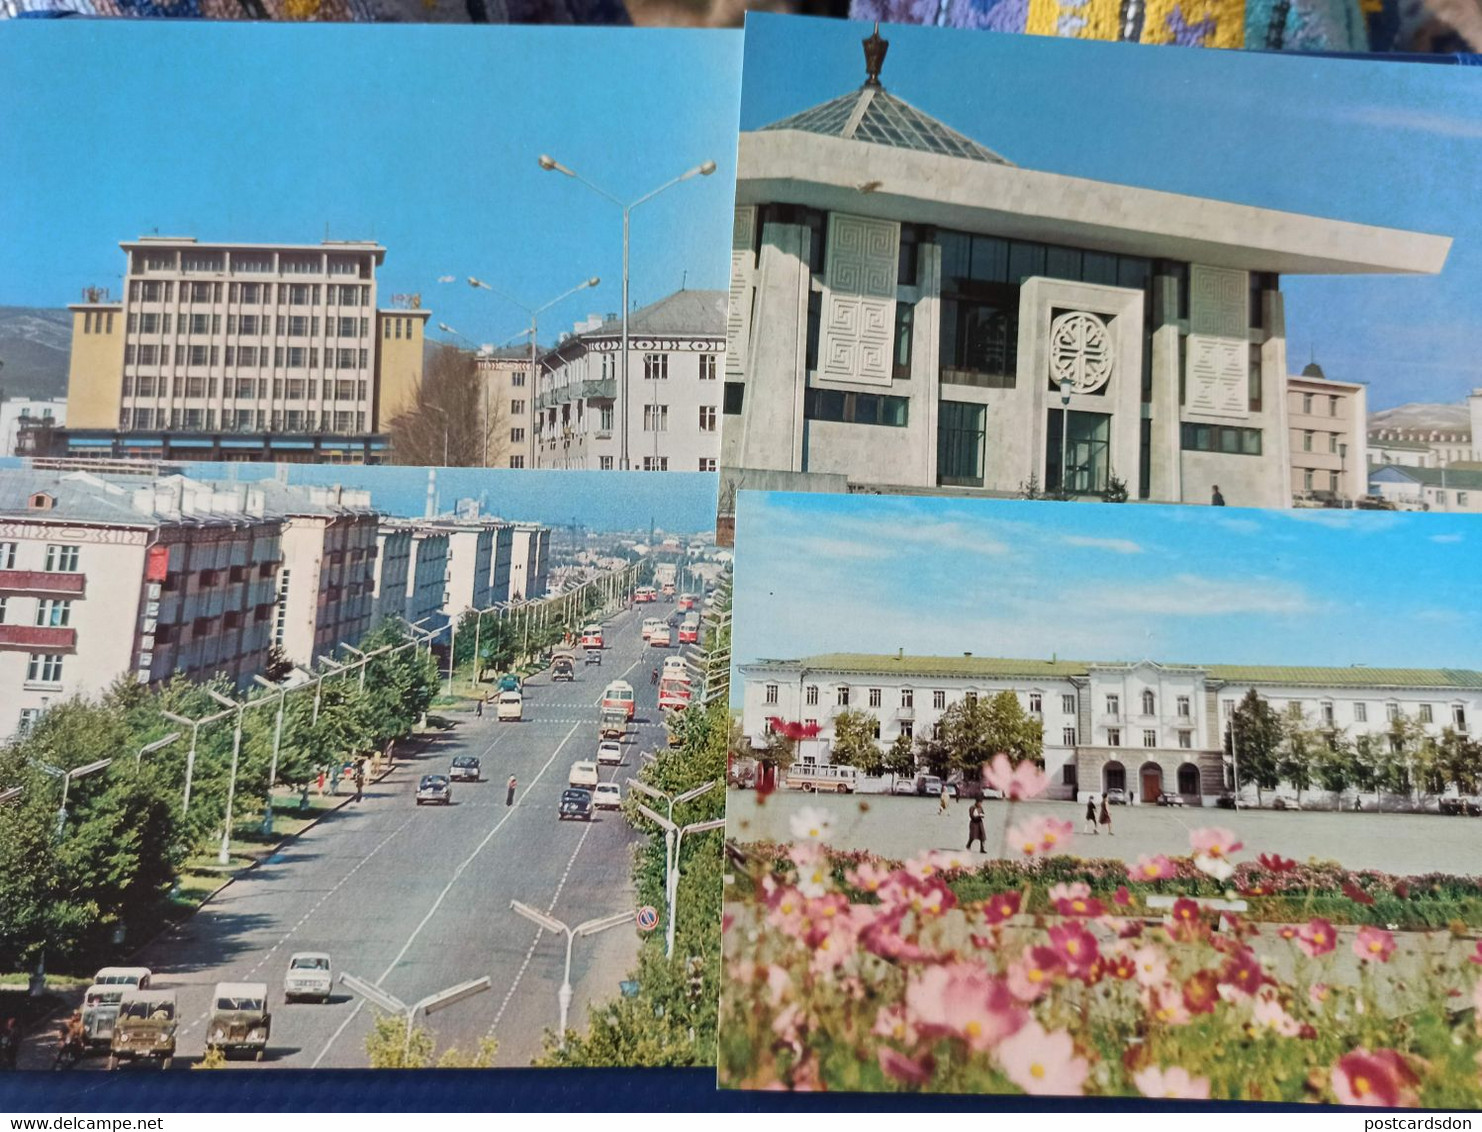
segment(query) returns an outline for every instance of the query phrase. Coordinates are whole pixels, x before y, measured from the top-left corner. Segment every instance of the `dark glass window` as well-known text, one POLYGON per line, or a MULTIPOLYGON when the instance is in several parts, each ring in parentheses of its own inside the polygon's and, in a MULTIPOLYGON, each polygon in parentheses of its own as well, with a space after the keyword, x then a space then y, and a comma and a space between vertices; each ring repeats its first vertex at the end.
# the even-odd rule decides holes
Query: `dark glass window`
POLYGON ((1181 427, 1181 446, 1183 450, 1260 456, 1262 452, 1261 429, 1248 427, 1190 423, 1184 423, 1181 427))
POLYGON ((905 427, 908 422, 909 398, 878 394, 856 393, 814 388, 808 390, 805 396, 805 415, 807 419, 859 424, 905 427))
POLYGON ((822 293, 815 291, 810 293, 808 304, 807 327, 807 335, 805 347, 805 363, 808 371, 816 370, 818 363, 818 355, 821 332, 821 311, 822 293))
POLYGON ((1145 291, 1151 278, 1151 261, 1137 257, 1118 257, 1117 272, 1117 286, 1145 291))
POLYGON ((898 300, 896 306, 895 335, 893 349, 893 378, 898 379, 909 379, 911 375, 911 357, 913 337, 914 308, 912 304, 898 300))
POLYGON ((1117 257, 1111 254, 1087 251, 1083 257, 1083 282, 1106 285, 1117 285, 1117 257))
POLYGON ((1058 491, 1061 485, 1062 430, 1068 417, 1068 435, 1063 448, 1067 469, 1062 479, 1070 493, 1077 494, 1094 494, 1106 491, 1110 470, 1109 445, 1111 416, 1099 413, 1069 412, 1054 407, 1048 411, 1048 417, 1045 485, 1047 490, 1058 491))
POLYGON ((982 236, 973 236, 972 241, 972 257, 970 277, 976 281, 993 283, 1006 281, 1008 264, 1008 241, 992 237, 982 236))
POLYGON ((723 414, 736 415, 741 413, 744 400, 745 386, 743 382, 734 382, 728 381, 724 383, 723 402, 723 414))
POLYGON ((1014 388, 1016 380, 1018 325, 1018 289, 1009 287, 980 287, 974 288, 977 294, 945 298, 942 304, 941 368, 944 382, 995 388, 1014 388))
POLYGON ((944 400, 940 403, 938 427, 938 484, 944 486, 966 486, 981 487, 983 482, 984 447, 986 407, 980 404, 944 400))
POLYGON ((1149 499, 1151 494, 1151 482, 1152 421, 1144 417, 1140 422, 1139 477, 1137 498, 1144 500, 1149 499))
POLYGON ((1044 245, 1028 243, 1015 242, 1010 245, 1008 276, 1009 282, 1020 283, 1032 276, 1041 276, 1045 275, 1046 259, 1046 249, 1044 245))
POLYGON ((898 284, 904 286, 915 286, 918 281, 919 248, 920 232, 916 225, 902 224, 900 231, 900 244, 898 264, 898 284))
POLYGON ((1047 249, 1045 272, 1048 277, 1074 281, 1080 280, 1082 268, 1082 253, 1077 249, 1053 246, 1047 249))
POLYGON ((943 286, 944 290, 953 290, 959 281, 967 279, 970 274, 971 250, 971 237, 959 232, 939 232, 936 240, 941 250, 943 286))
POLYGON ((1262 410, 1262 383, 1261 346, 1252 344, 1249 348, 1248 401, 1249 411, 1258 412, 1262 410))

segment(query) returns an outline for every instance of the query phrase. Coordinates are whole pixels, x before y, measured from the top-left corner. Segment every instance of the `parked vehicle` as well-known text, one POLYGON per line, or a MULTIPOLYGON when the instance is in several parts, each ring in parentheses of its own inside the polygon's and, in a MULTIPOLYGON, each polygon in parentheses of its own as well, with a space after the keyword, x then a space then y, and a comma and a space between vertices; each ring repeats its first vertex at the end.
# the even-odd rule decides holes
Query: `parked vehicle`
POLYGON ((93 984, 103 986, 121 985, 143 989, 150 986, 151 970, 144 967, 109 967, 99 968, 93 979, 93 984))
POLYGON ((943 781, 939 776, 927 774, 917 775, 915 782, 916 794, 935 797, 941 795, 943 791, 943 781))
POLYGON ((621 787, 616 783, 599 783, 595 788, 592 795, 592 803, 595 809, 618 809, 621 804, 621 787))
POLYGON ((176 1045, 177 1013, 176 991, 155 988, 129 987, 121 999, 111 1038, 108 1069, 116 1069, 120 1061, 150 1060, 158 1062, 161 1069, 169 1069, 173 1061, 176 1045))
POLYGON ((805 763, 793 763, 784 776, 784 785, 790 789, 827 793, 848 793, 854 791, 857 774, 856 767, 844 765, 805 763))
POLYGON ((573 763, 569 771, 568 782, 570 787, 590 790, 596 786, 599 780, 598 762, 588 760, 583 760, 573 763))
POLYGON ((449 776, 428 774, 422 777, 415 795, 416 804, 420 806, 425 803, 438 803, 446 805, 451 803, 451 781, 449 776))
POLYGON ((1216 804, 1218 808, 1227 809, 1236 809, 1236 801, 1233 794, 1228 792, 1220 794, 1216 800, 1216 804))
POLYGON ((575 654, 568 651, 557 651, 552 657, 551 676, 552 682, 561 681, 573 682, 575 678, 575 654))
POLYGON ((309 998, 322 1003, 329 1001, 332 990, 332 973, 330 955, 320 952, 300 952, 291 956, 285 976, 283 986, 285 1003, 309 998))
POLYGON ((1109 805, 1128 805, 1128 796, 1125 790, 1120 788, 1113 788, 1106 791, 1104 801, 1109 805))
POLYGON ((855 792, 861 794, 882 795, 891 793, 893 788, 892 776, 888 775, 871 776, 861 773, 856 775, 855 786, 855 792))
POLYGON ((1181 795, 1173 792, 1164 791, 1159 794, 1157 800, 1157 805, 1165 807, 1183 807, 1187 804, 1181 795))
POLYGON ((623 751, 621 743, 617 741, 604 740, 599 743, 597 753, 597 761, 599 765, 620 765, 623 760, 623 751))
POLYGON ((481 761, 477 756, 461 755, 455 757, 452 761, 449 776, 451 780, 477 782, 481 780, 481 761))
POLYGON ((1482 816, 1482 802, 1477 799, 1457 797, 1458 798, 1443 798, 1439 800, 1439 812, 1444 815, 1459 816, 1482 816))
POLYGON ((518 691, 504 691, 499 696, 496 708, 496 719, 501 722, 517 722, 522 719, 523 703, 522 694, 518 691))
POLYGON ((1277 795, 1272 799, 1272 808, 1277 810, 1290 811, 1301 811, 1303 807, 1299 801, 1294 797, 1277 795))
POLYGON ((598 623, 591 623, 583 627, 581 641, 582 647, 589 649, 604 649, 604 633, 603 626, 598 623))
POLYGON ((590 821, 593 807, 592 792, 586 789, 569 788, 562 791, 558 812, 559 820, 578 819, 590 821))
POLYGON ((627 720, 631 721, 634 717, 636 709, 636 701, 632 685, 622 680, 614 680, 604 691, 600 706, 602 711, 615 710, 623 711, 627 720))
POLYGON ((213 997, 213 1006, 207 1029, 207 1049, 220 1051, 227 1056, 237 1053, 246 1053, 261 1061, 266 1050, 271 1028, 271 1016, 268 1010, 266 983, 217 983, 213 997))
POLYGON ((89 1047, 105 1048, 111 1045, 112 1034, 119 1011, 121 1000, 130 988, 123 984, 103 985, 93 984, 85 993, 81 1009, 84 1039, 89 1047))
POLYGON ((911 778, 900 778, 896 782, 891 792, 896 795, 917 795, 917 787, 916 780, 911 778))

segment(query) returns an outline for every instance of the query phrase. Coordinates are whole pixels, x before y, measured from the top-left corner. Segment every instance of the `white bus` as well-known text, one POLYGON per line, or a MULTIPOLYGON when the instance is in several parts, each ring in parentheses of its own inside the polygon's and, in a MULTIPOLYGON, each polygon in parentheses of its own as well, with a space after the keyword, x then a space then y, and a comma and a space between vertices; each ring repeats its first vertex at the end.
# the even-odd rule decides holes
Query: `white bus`
POLYGON ((856 787, 857 771, 853 766, 800 762, 789 768, 784 778, 786 788, 814 792, 853 793, 856 787))

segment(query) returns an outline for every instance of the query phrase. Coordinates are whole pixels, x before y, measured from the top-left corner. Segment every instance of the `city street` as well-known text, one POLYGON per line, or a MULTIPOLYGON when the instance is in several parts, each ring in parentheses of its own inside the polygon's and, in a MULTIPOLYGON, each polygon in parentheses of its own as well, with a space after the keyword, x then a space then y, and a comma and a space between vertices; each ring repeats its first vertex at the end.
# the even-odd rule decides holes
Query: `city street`
MULTIPOLYGON (((469 1053, 486 1034, 499 1040, 497 1065, 524 1066, 542 1050, 542 1032, 556 1029, 566 938, 542 932, 508 907, 517 899, 572 925, 634 907, 630 871, 636 833, 617 811, 597 811, 591 822, 558 820, 557 804, 572 762, 596 759, 598 703, 609 680, 628 679, 638 702, 621 767, 601 767, 601 779, 624 781, 639 769, 640 754, 665 742, 649 668, 661 662, 640 640, 639 627, 647 609, 668 616, 673 606, 641 606, 608 619, 602 666, 577 665, 575 683, 551 684, 548 669, 526 682, 523 722, 495 722, 492 702, 481 718, 459 711, 456 726, 367 790, 364 800, 335 811, 264 864, 230 885, 183 926, 146 947, 134 961, 152 969, 156 984, 179 992, 178 1067, 203 1054, 212 988, 218 982, 266 981, 273 1018, 270 1046, 261 1065, 277 1067, 365 1067, 372 1008, 337 984, 330 1004, 284 1004, 281 984, 289 956, 296 951, 328 951, 335 969, 377 984, 406 1003, 487 974, 492 989, 425 1019, 441 1052, 452 1045, 469 1053), (415 806, 414 791, 422 773, 446 772, 454 755, 480 756, 483 781, 453 784, 452 806, 415 806), (505 807, 506 779, 518 778, 516 805, 505 807)), ((619 927, 576 942, 570 974, 574 992, 570 1026, 582 1027, 589 1002, 614 998, 638 951, 637 928, 619 927)), ((50 1055, 33 1044, 26 1061, 50 1055)), ((101 1069, 104 1058, 93 1057, 83 1067, 101 1069)), ((252 1061, 233 1061, 232 1068, 252 1068, 252 1061)))
MULTIPOLYGON (((1004 854, 1005 827, 1042 814, 1075 822, 1070 854, 1134 862, 1142 854, 1187 855, 1189 830, 1210 825, 1233 830, 1246 847, 1236 860, 1253 859, 1259 852, 1274 852, 1303 862, 1310 857, 1337 860, 1351 870, 1372 869, 1399 875, 1476 871, 1476 844, 1482 833, 1482 819, 1431 815, 1169 808, 1143 805, 1111 807, 1113 836, 1082 834, 1084 806, 1068 802, 1007 802, 992 799, 984 804, 988 852, 1004 854)), ((759 806, 756 791, 731 789, 727 797, 727 836, 744 841, 792 841, 788 819, 805 806, 821 808, 835 817, 828 843, 836 849, 864 849, 890 859, 907 859, 927 849, 963 849, 966 844, 970 801, 955 801, 939 816, 937 798, 883 795, 823 795, 780 789, 759 806)))

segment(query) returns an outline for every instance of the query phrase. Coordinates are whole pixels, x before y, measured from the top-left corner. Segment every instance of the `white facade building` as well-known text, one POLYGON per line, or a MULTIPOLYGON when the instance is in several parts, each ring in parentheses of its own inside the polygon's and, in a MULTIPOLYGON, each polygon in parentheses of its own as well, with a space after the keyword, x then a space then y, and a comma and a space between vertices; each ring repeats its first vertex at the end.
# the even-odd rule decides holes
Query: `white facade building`
POLYGON ((27 445, 26 432, 30 429, 65 426, 67 403, 66 398, 52 399, 39 399, 20 397, 0 398, 0 456, 23 456, 32 454, 27 445))
POLYGON ((1315 360, 1288 380, 1286 393, 1291 467, 1291 489, 1293 501, 1330 504, 1350 502, 1368 494, 1367 390, 1365 385, 1329 379, 1315 360))
POLYGON ((1018 660, 996 658, 830 654, 794 660, 761 660, 743 666, 743 729, 755 749, 764 745, 771 718, 821 725, 819 738, 800 742, 799 759, 828 763, 833 719, 844 710, 861 710, 877 716, 882 749, 904 734, 917 741, 932 737, 946 709, 970 696, 985 698, 1010 690, 1043 726, 1045 767, 1051 778, 1050 797, 1080 799, 1115 788, 1127 790, 1133 801, 1154 802, 1161 791, 1180 793, 1189 803, 1212 805, 1229 784, 1223 751, 1227 723, 1242 697, 1252 688, 1279 712, 1298 704, 1308 722, 1355 737, 1362 734, 1386 736, 1398 715, 1417 721, 1434 736, 1447 727, 1470 735, 1482 709, 1482 673, 1452 669, 1308 668, 1018 660))
POLYGON ((542 358, 536 411, 534 456, 536 467, 622 470, 624 420, 627 434, 627 457, 631 470, 715 471, 720 452, 721 356, 725 347, 726 294, 716 291, 682 290, 630 314, 628 404, 625 413, 622 387, 622 323, 617 314, 580 323, 542 358))
POLYGON ((503 592, 504 600, 537 599, 545 596, 548 586, 550 529, 533 524, 517 523, 508 528, 512 534, 512 548, 508 587, 503 592))

